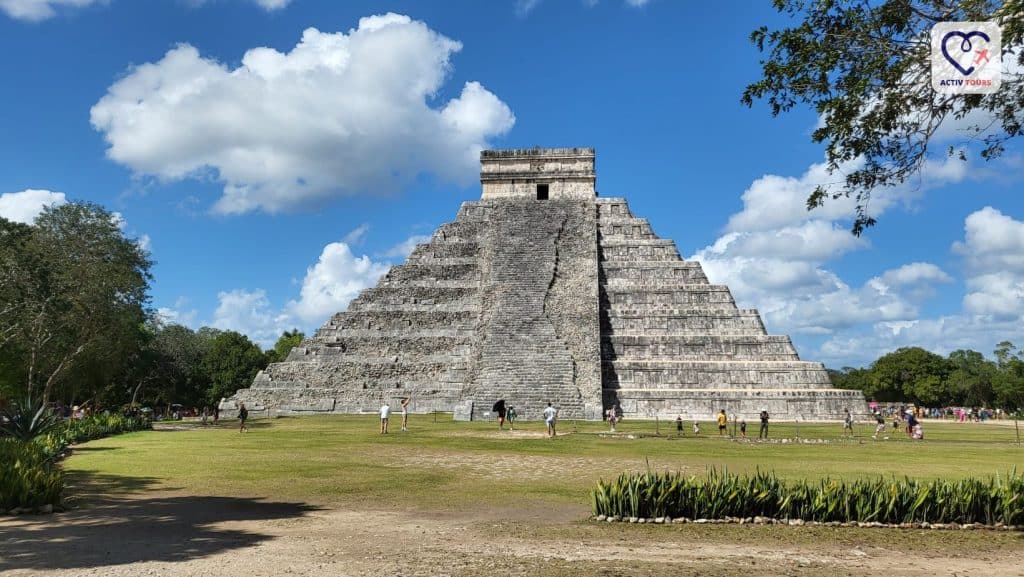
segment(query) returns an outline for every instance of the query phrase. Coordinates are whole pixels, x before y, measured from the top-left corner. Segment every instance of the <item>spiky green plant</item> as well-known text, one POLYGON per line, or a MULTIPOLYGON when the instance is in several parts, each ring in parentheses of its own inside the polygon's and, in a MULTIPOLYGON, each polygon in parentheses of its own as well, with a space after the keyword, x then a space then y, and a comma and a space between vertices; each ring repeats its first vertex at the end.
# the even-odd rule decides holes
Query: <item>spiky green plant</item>
POLYGON ((942 480, 923 481, 909 478, 860 479, 849 481, 827 478, 816 481, 783 482, 772 473, 759 471, 749 476, 734 475, 724 470, 709 469, 704 477, 686 477, 674 472, 624 474, 610 484, 600 480, 592 495, 593 511, 598 515, 629 517, 664 517, 712 518, 760 516, 818 521, 877 521, 885 523, 973 523, 1017 525, 1024 523, 1024 477, 1012 471, 1004 477, 998 475, 982 479, 942 480))

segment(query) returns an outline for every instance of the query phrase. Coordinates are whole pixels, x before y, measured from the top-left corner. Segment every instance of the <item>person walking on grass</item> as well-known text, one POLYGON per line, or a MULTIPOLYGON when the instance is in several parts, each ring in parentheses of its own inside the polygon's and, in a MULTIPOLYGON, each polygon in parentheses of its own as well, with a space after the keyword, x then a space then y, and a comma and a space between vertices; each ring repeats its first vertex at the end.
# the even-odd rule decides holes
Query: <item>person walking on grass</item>
POLYGON ((241 434, 248 431, 246 423, 248 416, 248 409, 246 408, 244 403, 240 403, 239 408, 238 418, 240 422, 239 430, 241 434))
POLYGON ((720 436, 724 435, 726 434, 727 424, 728 419, 725 410, 721 409, 717 417, 718 431, 720 436))
POLYGON ((847 437, 847 434, 852 437, 853 435, 853 417, 849 410, 850 409, 845 409, 845 414, 843 424, 843 435, 847 437))
POLYGON ((408 419, 408 406, 410 402, 410 397, 406 397, 401 400, 400 403, 402 419, 401 427, 401 431, 405 432, 409 430, 407 429, 408 419))
POLYGON ((503 430, 503 426, 506 419, 507 412, 506 403, 504 399, 500 399, 492 405, 492 410, 497 414, 499 430, 503 430))
POLYGON ((517 414, 514 407, 510 405, 508 406, 506 416, 507 416, 507 420, 510 426, 510 430, 514 431, 514 423, 517 417, 517 414))
POLYGON ((677 415, 677 419, 675 421, 677 433, 677 436, 683 436, 684 432, 683 420, 681 415, 677 415))
POLYGON ((549 401, 547 408, 543 412, 543 413, 547 427, 547 433, 549 437, 556 437, 556 431, 557 409, 553 407, 549 401))
POLYGON ((699 435, 701 431, 700 430, 699 422, 696 420, 694 420, 693 425, 693 431, 694 435, 699 435))
POLYGON ((874 433, 872 437, 873 439, 877 439, 879 434, 884 432, 886 428, 886 425, 884 417, 880 412, 877 412, 873 415, 875 416, 877 425, 874 433))
POLYGON ((759 439, 763 438, 768 440, 768 432, 769 414, 766 410, 762 410, 760 414, 760 422, 759 439))
POLYGON ((380 434, 387 434, 388 430, 388 426, 391 409, 387 401, 384 401, 380 409, 380 434))
POLYGON ((616 432, 617 416, 616 411, 614 407, 608 409, 607 414, 607 418, 610 425, 610 432, 616 432))
POLYGON ((746 423, 745 418, 741 418, 740 421, 740 432, 742 437, 746 439, 746 423))

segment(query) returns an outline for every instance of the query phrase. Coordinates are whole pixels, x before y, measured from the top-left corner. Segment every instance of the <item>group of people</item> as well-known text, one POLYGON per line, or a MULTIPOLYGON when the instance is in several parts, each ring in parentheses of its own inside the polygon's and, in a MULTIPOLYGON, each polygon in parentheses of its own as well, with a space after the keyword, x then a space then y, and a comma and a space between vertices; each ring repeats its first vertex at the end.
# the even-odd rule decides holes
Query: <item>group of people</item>
MULTIPOLYGON (((894 413, 892 422, 893 434, 899 433, 902 425, 907 436, 912 439, 920 440, 924 439, 924 433, 922 425, 915 411, 907 409, 902 413, 894 413)), ((882 412, 876 410, 873 415, 876 420, 876 428, 872 438, 877 439, 879 434, 884 434, 886 427, 886 422, 885 417, 882 412)))
MULTIPOLYGON (((380 409, 380 434, 387 434, 388 432, 391 409, 389 403, 385 400, 380 409)), ((400 400, 400 406, 402 419, 401 422, 401 431, 408 432, 408 408, 411 401, 411 397, 405 397, 400 400)))

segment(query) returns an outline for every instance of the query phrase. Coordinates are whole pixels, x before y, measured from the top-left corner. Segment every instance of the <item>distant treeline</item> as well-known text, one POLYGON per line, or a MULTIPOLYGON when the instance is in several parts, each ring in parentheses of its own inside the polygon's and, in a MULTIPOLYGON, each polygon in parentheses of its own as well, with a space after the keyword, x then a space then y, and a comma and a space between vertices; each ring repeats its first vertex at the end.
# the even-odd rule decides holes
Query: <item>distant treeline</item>
POLYGON ((834 387, 863 391, 866 398, 881 402, 909 402, 927 407, 956 406, 1001 408, 1010 412, 1024 409, 1024 349, 1019 349, 1007 340, 998 344, 994 352, 994 360, 987 359, 982 353, 971 350, 957 350, 944 357, 919 347, 905 347, 882 356, 866 368, 844 367, 840 370, 828 369, 834 387))

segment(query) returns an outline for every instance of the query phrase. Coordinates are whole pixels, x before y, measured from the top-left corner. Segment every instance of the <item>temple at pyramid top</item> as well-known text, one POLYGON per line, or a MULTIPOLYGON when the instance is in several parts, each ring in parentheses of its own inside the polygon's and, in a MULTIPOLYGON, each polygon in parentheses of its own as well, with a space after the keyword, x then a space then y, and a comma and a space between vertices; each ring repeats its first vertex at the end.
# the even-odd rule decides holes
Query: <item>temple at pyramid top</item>
POLYGON ((483 200, 512 199, 558 200, 573 199, 592 199, 596 197, 595 149, 591 148, 531 148, 533 149, 486 150, 481 152, 481 180, 483 200))

